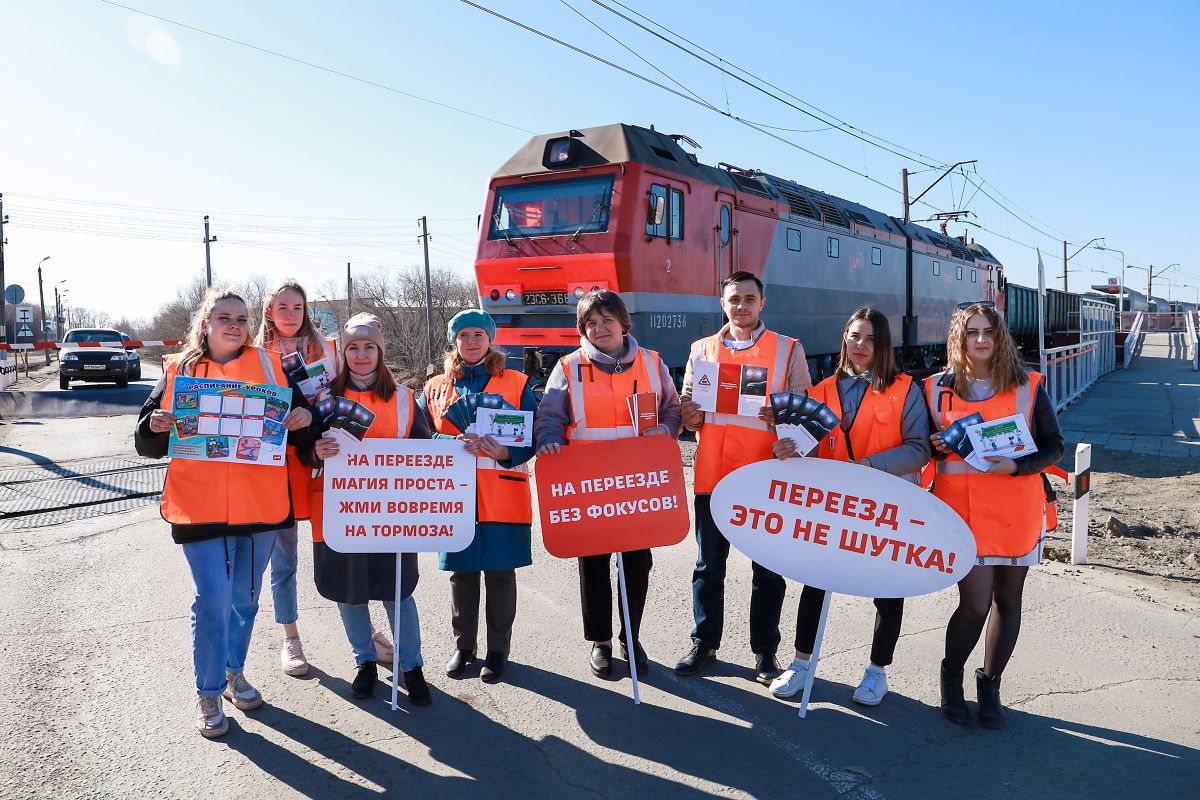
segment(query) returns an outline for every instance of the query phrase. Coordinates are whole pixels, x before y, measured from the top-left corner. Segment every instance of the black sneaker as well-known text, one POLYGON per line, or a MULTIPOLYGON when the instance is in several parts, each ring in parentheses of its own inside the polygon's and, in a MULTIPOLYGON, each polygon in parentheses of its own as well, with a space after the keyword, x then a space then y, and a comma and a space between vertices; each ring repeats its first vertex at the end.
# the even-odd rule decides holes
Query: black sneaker
POLYGON ((675 674, 682 676, 691 676, 697 674, 716 659, 717 650, 697 645, 696 644, 684 658, 679 661, 675 667, 675 674))
POLYGON ((378 680, 377 665, 375 661, 367 661, 358 666, 356 675, 351 686, 352 696, 361 699, 372 697, 378 680))
POLYGON ((411 670, 403 672, 404 684, 410 703, 419 706, 429 705, 432 698, 427 684, 423 676, 421 667, 417 667, 411 670))

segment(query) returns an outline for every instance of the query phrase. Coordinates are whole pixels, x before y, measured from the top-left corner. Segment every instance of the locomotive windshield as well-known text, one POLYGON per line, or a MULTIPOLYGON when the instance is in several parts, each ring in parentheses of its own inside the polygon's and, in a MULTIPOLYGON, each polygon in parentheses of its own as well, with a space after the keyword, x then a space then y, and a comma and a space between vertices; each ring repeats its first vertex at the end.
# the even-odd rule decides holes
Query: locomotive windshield
POLYGON ((607 230, 614 182, 612 175, 496 187, 488 239, 509 238, 514 235, 530 237, 569 234, 602 232, 607 230))

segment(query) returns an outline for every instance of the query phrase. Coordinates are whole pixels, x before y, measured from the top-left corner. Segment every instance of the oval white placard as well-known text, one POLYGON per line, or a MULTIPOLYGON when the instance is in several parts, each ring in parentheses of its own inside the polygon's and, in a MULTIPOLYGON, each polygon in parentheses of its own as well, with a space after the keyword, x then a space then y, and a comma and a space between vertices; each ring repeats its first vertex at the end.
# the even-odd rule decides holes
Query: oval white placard
POLYGON ((927 491, 907 481, 868 467, 827 459, 793 458, 783 461, 774 458, 737 469, 719 482, 711 497, 712 517, 732 545, 756 562, 788 578, 833 592, 869 597, 909 597, 934 592, 957 583, 972 567, 976 554, 974 538, 965 522, 949 507, 927 491))

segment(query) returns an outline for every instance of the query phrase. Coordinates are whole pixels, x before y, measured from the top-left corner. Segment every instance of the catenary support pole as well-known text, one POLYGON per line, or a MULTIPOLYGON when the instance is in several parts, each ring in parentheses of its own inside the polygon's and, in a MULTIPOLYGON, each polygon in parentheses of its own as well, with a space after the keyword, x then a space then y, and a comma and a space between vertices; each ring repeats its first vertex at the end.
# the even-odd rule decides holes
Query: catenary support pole
POLYGON ((204 219, 204 237, 205 249, 206 271, 206 287, 211 289, 212 285, 211 255, 210 246, 212 242, 216 241, 216 238, 210 236, 209 216, 205 214, 204 219))

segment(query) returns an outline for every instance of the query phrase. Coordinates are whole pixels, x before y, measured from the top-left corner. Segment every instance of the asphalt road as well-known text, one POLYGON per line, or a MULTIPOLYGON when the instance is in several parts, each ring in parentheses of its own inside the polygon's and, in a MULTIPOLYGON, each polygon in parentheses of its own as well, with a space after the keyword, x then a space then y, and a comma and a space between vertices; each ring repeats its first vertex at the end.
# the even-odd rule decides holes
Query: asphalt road
MULTIPOLYGON (((265 597, 246 671, 268 703, 250 714, 229 709, 232 730, 224 739, 205 741, 192 729, 194 701, 188 618, 190 585, 186 563, 154 507, 0 535, 0 698, 0 798, 363 798, 383 795, 432 798, 688 797, 771 798, 1195 798, 1200 762, 1200 628, 1194 604, 1181 592, 1112 572, 1050 564, 1033 571, 1027 587, 1023 634, 1002 686, 1011 722, 1001 733, 951 726, 937 712, 937 670, 944 628, 955 601, 953 590, 910 600, 895 663, 889 670, 892 692, 878 709, 856 708, 849 699, 866 662, 873 612, 869 599, 835 596, 809 718, 798 720, 796 703, 774 700, 752 678, 748 643, 749 563, 731 555, 726 604, 726 639, 717 665, 701 678, 678 679, 669 668, 690 644, 692 541, 656 551, 643 638, 652 662, 636 707, 623 663, 611 682, 593 679, 584 660, 576 566, 549 556, 535 539, 535 564, 519 572, 519 607, 509 670, 498 685, 446 678, 441 667, 451 651, 448 580, 432 556, 422 556, 418 599, 433 705, 391 712, 382 682, 376 699, 365 703, 348 697, 354 666, 335 607, 314 592, 310 548, 301 547, 301 627, 313 670, 304 678, 288 678, 278 669, 279 630, 265 597)), ((0 469, 26 465, 38 458, 66 464, 132 454, 132 416, 27 421, 0 423, 0 469)), ((785 607, 782 653, 791 641, 798 588, 791 585, 785 607)))

